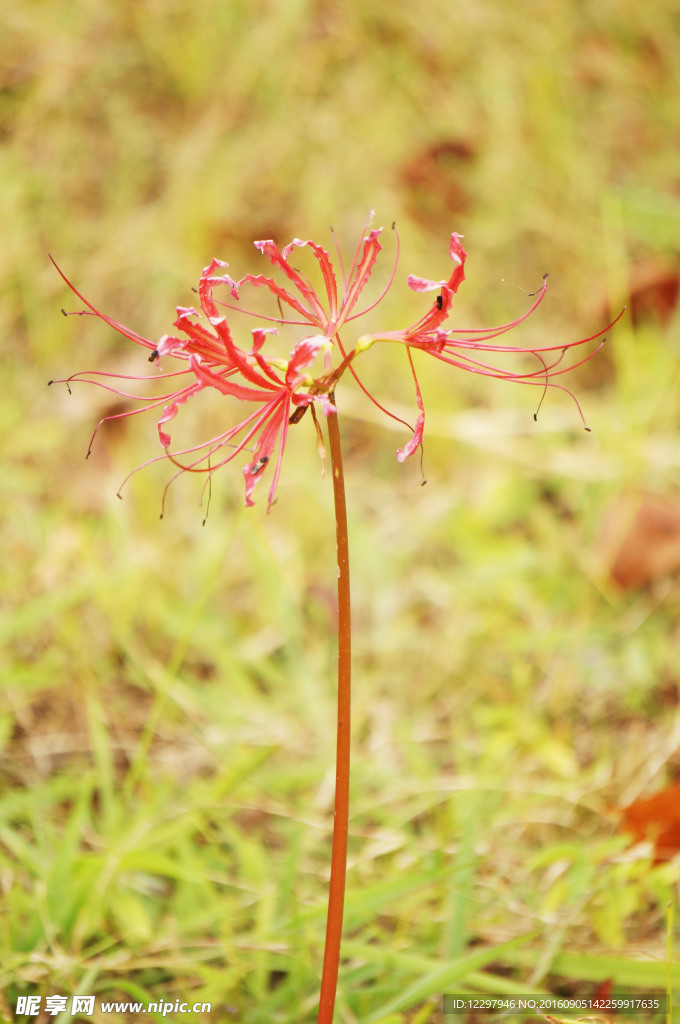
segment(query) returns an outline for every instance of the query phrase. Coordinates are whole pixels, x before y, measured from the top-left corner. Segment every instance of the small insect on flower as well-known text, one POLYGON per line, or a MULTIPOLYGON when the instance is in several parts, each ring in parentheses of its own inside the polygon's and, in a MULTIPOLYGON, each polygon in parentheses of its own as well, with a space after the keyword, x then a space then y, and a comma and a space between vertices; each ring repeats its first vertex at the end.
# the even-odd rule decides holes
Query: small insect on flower
POLYGON ((442 311, 443 305, 443 298, 442 294, 438 294, 436 298, 436 304, 438 309, 442 311))
POLYGON ((154 349, 149 356, 148 359, 149 362, 152 362, 159 358, 159 353, 158 349, 154 349))
POLYGON ((268 464, 270 457, 266 455, 262 455, 250 468, 250 474, 254 476, 265 466, 268 464))

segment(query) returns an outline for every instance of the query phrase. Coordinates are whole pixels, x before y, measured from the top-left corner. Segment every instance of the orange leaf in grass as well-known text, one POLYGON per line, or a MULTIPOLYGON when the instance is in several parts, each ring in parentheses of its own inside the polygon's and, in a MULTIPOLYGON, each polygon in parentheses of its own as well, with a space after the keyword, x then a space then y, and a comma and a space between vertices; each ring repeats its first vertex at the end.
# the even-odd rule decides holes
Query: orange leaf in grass
POLYGON ((680 785, 676 785, 651 797, 637 800, 622 810, 623 818, 623 828, 634 836, 636 841, 652 840, 656 854, 655 863, 670 859, 680 852, 680 785))
POLYGON ((610 998, 612 994, 613 984, 613 978, 610 977, 601 982, 595 989, 591 998, 594 1000, 606 1000, 610 998))
POLYGON ((601 543, 604 559, 612 579, 622 588, 627 590, 647 586, 655 580, 666 577, 680 568, 680 502, 659 495, 627 493, 621 496, 608 515, 602 531, 601 543))

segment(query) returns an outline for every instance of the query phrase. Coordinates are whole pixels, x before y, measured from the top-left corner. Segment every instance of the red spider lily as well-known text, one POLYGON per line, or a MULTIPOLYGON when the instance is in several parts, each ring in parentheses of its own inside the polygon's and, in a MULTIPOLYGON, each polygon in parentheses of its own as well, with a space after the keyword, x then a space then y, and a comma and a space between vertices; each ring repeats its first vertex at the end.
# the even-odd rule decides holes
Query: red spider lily
MULTIPOLYGON (((256 241, 254 246, 288 277, 299 294, 300 299, 265 275, 248 275, 236 282, 228 275, 208 278, 212 284, 224 283, 230 286, 233 298, 239 300, 239 289, 246 283, 265 288, 296 312, 303 319, 265 318, 288 324, 308 324, 329 338, 334 337, 347 322, 365 314, 367 309, 358 314, 350 315, 368 280, 382 246, 378 240, 382 229, 369 231, 357 250, 347 279, 343 269, 343 295, 339 300, 337 277, 328 252, 311 240, 295 239, 281 251, 273 240, 256 241), (290 252, 296 247, 310 247, 319 265, 326 293, 327 308, 307 278, 289 263, 290 252)), ((229 264, 214 259, 204 274, 229 264)), ((389 288, 390 283, 370 309, 379 302, 389 288)), ((216 305, 213 315, 217 315, 216 305)))
MULTIPOLYGON (((196 309, 178 307, 175 325, 186 337, 164 335, 157 344, 97 311, 62 274, 65 281, 89 308, 88 312, 101 318, 120 333, 151 351, 150 360, 158 362, 162 356, 170 355, 185 362, 188 369, 150 376, 130 376, 92 371, 77 373, 63 381, 68 384, 80 381, 95 384, 124 397, 143 402, 142 407, 105 417, 95 428, 88 451, 89 456, 94 438, 103 422, 122 418, 162 406, 163 411, 158 423, 159 438, 167 456, 181 471, 212 473, 244 451, 253 452, 250 462, 244 467, 246 503, 252 505, 252 492, 270 462, 278 441, 278 455, 268 502, 273 501, 279 477, 291 406, 304 408, 313 402, 321 403, 325 411, 335 410, 327 394, 301 394, 298 389, 311 383, 303 372, 329 343, 323 334, 307 338, 296 344, 282 372, 278 372, 260 353, 270 329, 253 329, 253 347, 248 354, 235 345, 224 317, 208 316, 214 333, 195 320, 201 315, 196 309), (257 407, 239 423, 210 440, 191 448, 170 452, 171 437, 164 426, 177 415, 179 406, 208 386, 223 394, 253 404, 257 407), (186 376, 192 378, 188 384, 159 396, 132 395, 108 381, 133 380, 168 380, 186 376)), ((209 275, 212 265, 204 272, 199 290, 202 310, 214 312, 209 275)))
MULTIPOLYGON (((203 472, 209 477, 244 450, 253 455, 244 468, 246 504, 251 505, 254 488, 277 453, 269 497, 271 507, 279 478, 289 423, 297 422, 309 405, 319 404, 325 413, 336 412, 331 396, 335 383, 354 355, 342 354, 342 362, 333 370, 331 351, 340 327, 348 321, 382 247, 378 241, 380 231, 370 231, 358 247, 348 276, 343 273, 343 292, 339 300, 337 279, 328 253, 314 242, 296 239, 281 251, 271 239, 254 245, 285 273, 297 290, 299 298, 264 275, 248 275, 236 283, 227 275, 215 275, 215 270, 228 265, 215 259, 204 269, 199 286, 200 309, 179 307, 174 325, 182 336, 164 335, 157 344, 100 312, 73 286, 55 263, 55 267, 69 287, 88 308, 77 315, 95 315, 128 338, 150 351, 150 363, 168 355, 185 363, 185 369, 148 377, 86 371, 75 374, 61 382, 88 382, 144 404, 137 408, 105 417, 94 430, 87 455, 101 424, 162 406, 157 432, 166 455, 148 461, 144 466, 167 456, 180 472, 203 472), (212 294, 216 285, 227 284, 238 301, 238 289, 246 283, 266 287, 280 302, 290 307, 301 320, 251 315, 280 324, 310 325, 315 333, 296 343, 287 361, 263 355, 267 335, 279 333, 275 327, 252 329, 253 347, 247 352, 237 346, 212 294), (170 452, 171 438, 164 426, 177 415, 180 405, 209 386, 226 396, 254 404, 256 409, 234 426, 198 446, 170 452), (325 304, 305 277, 287 262, 292 248, 309 246, 319 264, 326 292, 325 304), (113 382, 128 380, 174 380, 185 377, 183 385, 159 396, 132 395, 113 382), (316 379, 303 372, 324 352, 323 374, 316 379)), ((240 306, 224 303, 245 313, 240 306)))
POLYGON ((574 401, 585 427, 589 430, 577 399, 569 389, 553 382, 552 378, 568 372, 588 361, 600 351, 606 339, 602 336, 623 316, 624 310, 608 325, 593 335, 577 341, 559 345, 521 347, 489 343, 527 319, 541 303, 547 290, 547 274, 533 304, 523 315, 508 323, 487 329, 467 329, 443 330, 440 325, 448 318, 453 296, 464 279, 464 268, 467 255, 460 242, 462 236, 453 232, 450 244, 450 255, 456 265, 449 281, 433 281, 410 275, 406 281, 412 290, 420 292, 439 290, 438 295, 430 310, 419 321, 404 330, 375 333, 361 338, 358 345, 363 351, 376 341, 391 341, 406 345, 411 370, 414 380, 419 414, 413 435, 405 447, 396 453, 401 462, 414 452, 422 442, 424 426, 424 407, 410 349, 418 349, 445 363, 476 374, 540 387, 544 390, 539 407, 549 387, 566 392, 574 401), (541 366, 537 369, 513 372, 475 358, 467 352, 491 352, 534 356, 541 366), (567 352, 602 337, 598 347, 565 367, 562 361, 567 352))
POLYGON ((251 505, 254 488, 271 464, 275 465, 267 504, 274 502, 289 425, 300 421, 308 406, 320 405, 326 415, 335 411, 333 393, 338 380, 348 368, 364 392, 382 411, 396 419, 364 387, 351 363, 377 340, 405 344, 415 385, 419 414, 409 442, 396 453, 402 462, 422 444, 425 411, 411 352, 415 348, 451 365, 476 373, 536 386, 565 388, 551 380, 591 358, 599 348, 569 366, 560 366, 566 351, 602 336, 608 327, 589 338, 568 345, 522 348, 489 343, 526 319, 542 301, 546 290, 545 280, 532 307, 515 321, 487 330, 444 330, 441 325, 449 318, 453 296, 464 279, 465 253, 458 234, 451 235, 450 253, 454 266, 448 280, 432 281, 410 275, 407 283, 414 292, 439 291, 434 304, 420 320, 404 330, 381 332, 361 337, 353 349, 344 349, 339 330, 378 305, 393 283, 396 263, 386 286, 376 300, 360 312, 354 311, 381 249, 379 229, 363 234, 347 273, 340 258, 341 288, 328 252, 315 242, 295 239, 281 250, 272 239, 253 243, 288 280, 287 288, 263 274, 249 274, 237 281, 221 271, 227 264, 215 258, 203 271, 198 290, 200 309, 179 306, 174 324, 180 336, 165 334, 156 344, 100 312, 84 298, 57 267, 63 279, 87 307, 78 315, 95 315, 128 338, 150 351, 149 361, 158 365, 165 355, 184 363, 184 369, 148 377, 88 371, 74 374, 64 382, 85 381, 143 403, 141 407, 105 417, 96 427, 88 449, 103 422, 162 407, 157 431, 165 454, 142 465, 167 457, 179 468, 175 477, 184 472, 204 473, 208 482, 215 472, 245 450, 252 456, 244 468, 246 504, 251 505), (177 414, 180 406, 207 387, 254 407, 239 423, 198 445, 173 452, 166 426, 177 414), (539 369, 512 373, 467 354, 473 352, 531 353, 540 363, 539 369), (309 328, 312 333, 294 345, 288 361, 265 354, 266 338, 284 326, 309 328), (254 327, 248 352, 237 345, 220 306, 277 326, 254 327), (266 289, 277 300, 280 316, 269 316, 243 307, 239 296, 244 284, 266 289), (305 275, 288 262, 292 251, 309 247, 318 265, 326 295, 320 295, 305 275), (159 396, 134 395, 120 389, 119 380, 160 380, 173 382, 169 391, 159 396), (215 288, 226 285, 233 302, 214 299, 215 288), (323 352, 323 369, 315 375, 306 372, 323 352), (544 353, 561 352, 551 361, 544 353))

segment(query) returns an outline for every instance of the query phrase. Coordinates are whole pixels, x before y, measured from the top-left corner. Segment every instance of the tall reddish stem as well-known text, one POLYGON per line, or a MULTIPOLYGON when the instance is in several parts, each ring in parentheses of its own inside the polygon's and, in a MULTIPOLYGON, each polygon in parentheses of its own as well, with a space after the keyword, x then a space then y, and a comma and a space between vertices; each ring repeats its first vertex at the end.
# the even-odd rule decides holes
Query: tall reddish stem
POLYGON ((350 765, 351 651, 351 617, 348 534, 341 444, 337 413, 332 413, 327 417, 335 509, 338 577, 338 700, 335 801, 328 911, 319 1007, 317 1024, 332 1024, 337 986, 345 892, 348 834, 350 765))

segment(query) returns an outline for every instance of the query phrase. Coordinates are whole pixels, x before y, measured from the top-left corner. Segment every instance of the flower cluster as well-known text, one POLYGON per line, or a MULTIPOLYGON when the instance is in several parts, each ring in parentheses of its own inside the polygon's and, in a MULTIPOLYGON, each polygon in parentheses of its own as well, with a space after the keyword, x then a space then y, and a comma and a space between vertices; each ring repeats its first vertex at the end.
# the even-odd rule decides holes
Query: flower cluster
POLYGON ((64 281, 87 307, 78 314, 94 315, 149 352, 157 371, 153 376, 129 376, 93 371, 78 372, 62 382, 90 382, 141 404, 137 407, 105 417, 96 427, 88 449, 103 422, 154 409, 163 409, 157 427, 163 454, 142 465, 168 458, 177 468, 177 475, 187 472, 206 474, 206 479, 244 452, 249 456, 244 468, 246 505, 253 505, 252 495, 261 478, 273 467, 267 505, 274 502, 288 431, 310 408, 316 429, 320 433, 315 408, 327 416, 335 413, 334 388, 347 369, 368 397, 386 413, 391 415, 362 385, 353 363, 377 341, 397 343, 406 347, 419 413, 409 441, 396 453, 400 462, 412 455, 422 443, 425 413, 411 352, 421 351, 447 364, 475 373, 542 387, 563 387, 552 380, 594 356, 604 342, 568 366, 561 365, 566 352, 602 337, 612 324, 592 336, 566 345, 525 348, 493 343, 531 314, 545 297, 546 279, 530 309, 515 321, 486 330, 450 330, 443 326, 449 318, 454 294, 464 279, 466 255, 458 234, 452 234, 449 253, 454 267, 446 280, 434 281, 409 275, 408 286, 417 293, 438 292, 431 306, 417 322, 404 330, 379 332, 361 336, 350 349, 341 340, 342 329, 378 305, 394 282, 397 262, 380 297, 360 311, 356 307, 382 248, 379 230, 369 230, 361 238, 348 271, 339 257, 340 280, 327 251, 315 242, 295 239, 281 250, 272 239, 253 243, 275 268, 278 278, 252 273, 237 281, 226 272, 227 264, 215 258, 203 271, 198 288, 199 307, 177 307, 176 334, 165 334, 157 341, 148 339, 102 313, 88 302, 57 267, 64 281), (169 426, 183 404, 207 388, 213 388, 231 402, 244 403, 245 415, 234 425, 197 446, 173 449, 169 426), (481 353, 531 353, 539 365, 534 369, 512 373, 479 358, 481 353), (242 306, 241 292, 246 286, 267 291, 275 298, 279 315, 265 315, 242 306), (323 295, 291 262, 292 252, 306 247, 317 261, 323 286, 323 295), (237 311, 255 320, 248 348, 239 347, 224 310, 237 311), (287 360, 272 354, 272 338, 285 326, 304 336, 294 344, 287 360), (154 397, 123 391, 125 380, 167 381, 166 393, 154 397), (180 369, 160 372, 166 358, 182 365, 180 369))

